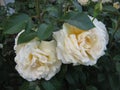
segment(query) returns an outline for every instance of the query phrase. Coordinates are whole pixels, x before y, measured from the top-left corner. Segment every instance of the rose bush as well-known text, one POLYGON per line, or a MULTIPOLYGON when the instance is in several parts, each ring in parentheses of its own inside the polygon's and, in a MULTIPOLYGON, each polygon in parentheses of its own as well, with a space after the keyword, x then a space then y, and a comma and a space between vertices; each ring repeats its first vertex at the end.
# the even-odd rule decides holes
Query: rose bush
MULTIPOLYGON (((63 29, 59 31, 55 32, 54 32, 53 36, 57 42, 57 53, 58 59, 61 59, 63 63, 67 64, 72 63, 74 64, 72 65, 80 65, 78 64, 87 65, 92 65, 96 64, 96 63, 98 59, 99 58, 103 55, 105 54, 106 46, 108 43, 108 36, 107 31, 104 24, 96 19, 93 22, 95 26, 96 27, 88 31, 81 30, 77 28, 76 27, 66 23, 63 24, 63 29)), ((90 17, 91 20, 94 18, 90 17)))
POLYGON ((13 3, 6 3, 7 0, 2 0, 7 5, 0 6, 0 90, 120 90, 120 28, 120 0, 9 0, 12 1, 16 1, 13 3), (14 13, 9 14, 10 9, 14 9, 14 13))
POLYGON ((31 41, 26 43, 20 44, 17 45, 17 42, 19 35, 24 31, 20 32, 16 38, 15 46, 14 49, 16 50, 16 54, 15 61, 17 65, 16 64, 16 69, 23 78, 29 81, 32 81, 37 79, 46 78, 44 79, 49 80, 51 78, 60 70, 61 62, 57 59, 56 54, 55 48, 56 44, 56 42, 55 41, 51 41, 47 42, 48 41, 42 41, 40 42, 39 40, 35 39, 31 40, 31 41))

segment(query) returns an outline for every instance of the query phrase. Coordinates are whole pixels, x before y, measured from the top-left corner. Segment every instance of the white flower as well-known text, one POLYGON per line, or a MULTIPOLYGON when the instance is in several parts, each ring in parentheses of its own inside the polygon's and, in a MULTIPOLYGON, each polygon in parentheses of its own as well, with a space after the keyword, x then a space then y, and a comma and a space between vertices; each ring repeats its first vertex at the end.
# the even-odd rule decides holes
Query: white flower
MULTIPOLYGON (((17 65, 16 64, 16 69, 23 78, 29 81, 32 81, 37 79, 46 78, 44 79, 48 80, 54 76, 60 69, 61 63, 62 62, 57 59, 57 57, 55 47, 56 47, 56 43, 53 39, 53 41, 46 42, 48 41, 41 41, 41 42, 36 39, 34 39, 27 43, 16 45, 15 46, 16 54, 15 61, 17 65)), ((17 37, 18 39, 19 34, 20 35, 19 33, 17 37)), ((16 38, 16 42, 17 40, 16 38)))
POLYGON ((87 5, 89 0, 78 0, 78 2, 82 5, 87 5))
MULTIPOLYGON (((99 58, 106 53, 103 52, 106 50, 106 46, 108 42, 108 36, 105 26, 102 22, 99 22, 96 18, 93 23, 94 23, 95 27, 95 28, 92 29, 87 31, 84 31, 77 28, 76 27, 66 23, 63 24, 63 29, 59 31, 55 32, 54 32, 53 36, 57 42, 57 49, 56 47, 58 59, 62 60, 62 62, 66 64, 73 63, 73 65, 80 65, 78 64, 87 65, 92 65, 96 64, 96 63, 98 59, 99 58)), ((94 18, 90 17, 91 20, 94 18)))
MULTIPOLYGON (((102 3, 112 2, 112 0, 102 0, 102 3)), ((97 2, 101 0, 92 0, 93 2, 97 2)))
POLYGON ((113 2, 113 7, 117 9, 120 9, 120 3, 119 2, 115 2, 114 4, 113 2))

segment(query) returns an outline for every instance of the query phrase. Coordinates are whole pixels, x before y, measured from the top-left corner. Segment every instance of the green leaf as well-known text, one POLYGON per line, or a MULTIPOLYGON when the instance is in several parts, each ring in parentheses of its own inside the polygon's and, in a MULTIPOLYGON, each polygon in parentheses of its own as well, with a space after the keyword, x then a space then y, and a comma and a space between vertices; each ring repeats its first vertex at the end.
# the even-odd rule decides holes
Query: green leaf
POLYGON ((118 61, 120 61, 120 55, 116 55, 113 59, 113 60, 118 61))
POLYGON ((18 40, 18 44, 27 42, 35 38, 36 36, 36 32, 32 31, 28 33, 26 32, 22 33, 19 37, 18 40))
POLYGON ((63 16, 59 19, 63 21, 66 20, 67 21, 68 20, 78 12, 75 12, 71 11, 73 12, 68 12, 62 15, 63 16))
MULTIPOLYGON (((68 84, 73 87, 77 89, 78 87, 79 89, 79 83, 81 83, 81 85, 85 85, 86 83, 86 76, 84 72, 82 72, 82 68, 79 66, 73 67, 69 66, 68 68, 70 68, 67 72, 65 76, 65 78, 68 84), (77 73, 77 74, 76 75, 76 73, 77 73)), ((74 88, 74 90, 75 90, 75 89, 74 88)))
POLYGON ((103 7, 103 10, 106 12, 118 15, 120 15, 119 11, 111 5, 107 5, 103 7))
POLYGON ((37 34, 37 35, 40 40, 44 40, 49 38, 52 34, 53 30, 54 30, 52 25, 42 24, 41 24, 38 29, 37 34))
POLYGON ((102 2, 100 2, 96 4, 94 10, 94 17, 96 17, 101 13, 102 9, 102 2))
POLYGON ((34 3, 30 3, 28 4, 29 8, 34 8, 35 7, 35 3, 33 2, 34 3))
POLYGON ((23 29, 25 28, 26 23, 29 19, 29 16, 25 14, 20 14, 18 15, 17 15, 10 17, 10 19, 7 24, 5 29, 6 29, 4 33, 7 34, 14 34, 19 32, 23 29))
POLYGON ((75 85, 76 83, 74 79, 75 78, 71 76, 73 75, 67 74, 65 78, 66 78, 67 82, 71 85, 75 85))
POLYGON ((76 14, 68 20, 67 19, 67 23, 71 24, 71 25, 75 26, 80 29, 84 30, 88 30, 94 27, 93 23, 92 22, 89 18, 88 15, 87 15, 84 13, 78 13, 76 14))
POLYGON ((29 83, 27 82, 25 82, 20 86, 19 90, 28 90, 29 86, 29 83))
POLYGON ((58 3, 60 4, 64 2, 64 0, 57 0, 57 4, 58 3))
POLYGON ((105 8, 102 8, 106 11, 112 12, 116 12, 117 10, 117 9, 110 5, 108 6, 109 5, 103 7, 105 8))
POLYGON ((37 83, 34 82, 30 82, 29 85, 29 90, 40 90, 40 88, 37 84, 37 83))
POLYGON ((41 82, 42 86, 45 90, 63 90, 64 84, 63 80, 56 78, 56 76, 54 77, 48 81, 45 81, 45 80, 41 82))
POLYGON ((120 86, 120 81, 119 77, 120 75, 110 74, 109 76, 108 74, 109 85, 110 83, 111 90, 119 90, 120 88, 119 84, 120 86))
POLYGON ((79 4, 77 0, 73 0, 73 3, 75 7, 76 7, 79 12, 82 12, 82 8, 80 4, 79 4))
POLYGON ((116 64, 116 68, 117 72, 119 72, 120 74, 120 62, 117 62, 116 64))
POLYGON ((114 36, 115 40, 118 41, 120 40, 120 27, 116 32, 114 36))
POLYGON ((36 84, 38 83, 32 82, 25 82, 21 85, 23 86, 20 86, 19 90, 40 90, 40 87, 36 84))
POLYGON ((61 69, 57 76, 58 76, 58 78, 62 79, 60 80, 64 79, 66 73, 68 68, 67 69, 67 65, 63 65, 62 64, 61 69))
POLYGON ((101 82, 105 80, 105 78, 104 74, 100 73, 98 75, 98 81, 101 82))
POLYGON ((7 34, 14 34, 19 32, 24 28, 26 23, 24 22, 22 23, 17 24, 13 26, 12 26, 3 33, 7 34))
POLYGON ((33 23, 31 19, 30 18, 26 24, 26 27, 25 28, 26 32, 32 31, 31 30, 33 26, 33 23))
POLYGON ((56 7, 50 6, 52 7, 48 7, 47 10, 50 16, 54 17, 58 17, 59 12, 58 11, 56 7))
POLYGON ((85 89, 88 90, 99 90, 95 87, 93 86, 89 86, 85 89))
POLYGON ((44 89, 47 90, 56 90, 56 89, 52 83, 48 81, 45 81, 41 83, 44 89))

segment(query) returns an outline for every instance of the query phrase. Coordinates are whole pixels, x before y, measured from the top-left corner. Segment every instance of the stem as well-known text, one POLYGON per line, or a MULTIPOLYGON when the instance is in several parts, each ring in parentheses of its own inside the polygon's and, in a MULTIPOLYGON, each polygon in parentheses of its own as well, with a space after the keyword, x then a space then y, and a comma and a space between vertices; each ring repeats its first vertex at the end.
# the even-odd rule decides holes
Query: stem
POLYGON ((36 13, 40 23, 41 19, 40 12, 40 0, 35 0, 35 5, 36 3, 35 9, 36 7, 36 13))
POLYGON ((63 5, 62 7, 63 3, 62 2, 59 6, 60 17, 61 15, 62 17, 62 15, 63 5))
POLYGON ((112 42, 116 33, 118 30, 119 25, 117 25, 113 34, 110 40, 110 49, 112 46, 112 42))

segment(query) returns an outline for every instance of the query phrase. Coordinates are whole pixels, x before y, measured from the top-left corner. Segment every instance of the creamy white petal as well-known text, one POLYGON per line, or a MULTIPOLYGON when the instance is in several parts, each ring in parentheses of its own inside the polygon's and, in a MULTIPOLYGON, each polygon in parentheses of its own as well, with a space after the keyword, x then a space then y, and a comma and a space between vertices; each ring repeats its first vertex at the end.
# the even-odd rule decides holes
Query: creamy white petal
MULTIPOLYGON (((71 25, 65 23, 64 25, 63 23, 63 29, 59 31, 53 33, 53 36, 57 42, 57 49, 56 47, 57 53, 58 59, 59 59, 64 63, 66 64, 73 63, 73 65, 80 65, 78 64, 87 65, 92 65, 96 64, 97 60, 103 55, 105 54, 106 46, 108 43, 108 36, 107 31, 104 24, 96 19, 93 22, 95 26, 96 27, 92 29, 87 31, 80 30, 77 28, 71 25)), ((89 16, 89 17, 92 21, 93 18, 89 16)))
MULTIPOLYGON (((57 59, 56 51, 55 47, 56 49, 56 42, 53 40, 48 42, 46 41, 41 41, 41 42, 36 39, 34 39, 27 43, 24 43, 24 45, 17 45, 17 43, 16 44, 15 46, 16 54, 15 60, 16 64, 16 69, 21 76, 25 79, 29 81, 34 81, 34 80, 43 78, 47 80, 51 79, 60 69, 61 63, 62 62, 57 59)), ((18 35, 17 39, 19 37, 19 33, 18 35)), ((15 41, 17 42, 17 40, 15 41)))

